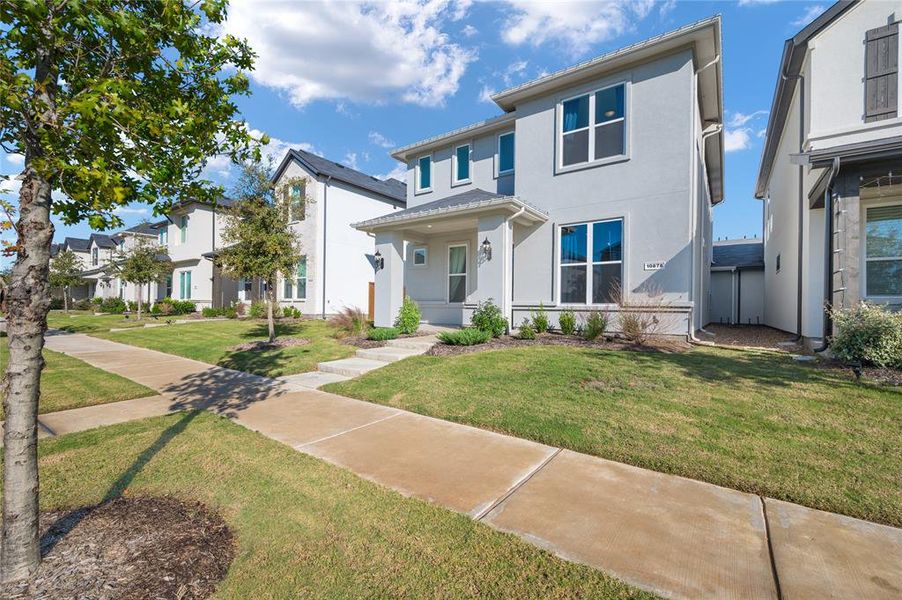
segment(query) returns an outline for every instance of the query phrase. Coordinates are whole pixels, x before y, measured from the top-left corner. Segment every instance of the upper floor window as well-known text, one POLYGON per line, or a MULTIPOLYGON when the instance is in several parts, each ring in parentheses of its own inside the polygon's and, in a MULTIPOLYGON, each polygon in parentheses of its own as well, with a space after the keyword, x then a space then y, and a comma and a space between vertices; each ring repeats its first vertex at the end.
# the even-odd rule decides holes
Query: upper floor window
POLYGON ((471 151, 469 143, 455 147, 453 158, 453 163, 452 167, 453 179, 452 184, 458 184, 468 183, 471 181, 470 170, 470 155, 471 151))
POLYGON ((416 191, 419 192, 431 191, 432 187, 432 158, 430 154, 419 158, 417 161, 416 170, 416 191))
POLYGON ((615 157, 626 155, 626 119, 625 84, 618 84, 595 92, 566 100, 561 103, 560 134, 560 164, 564 167, 589 163, 615 157))
POLYGON ((165 225, 159 229, 158 235, 159 245, 164 246, 168 245, 168 229, 165 225))
POLYGON ((866 32, 865 115, 865 121, 870 122, 893 118, 898 116, 898 23, 883 26, 866 32))
POLYGON ((306 191, 306 182, 302 182, 291 186, 289 194, 289 219, 292 221, 300 221, 305 219, 306 191))
POLYGON ((602 221, 562 226, 560 230, 560 302, 567 304, 603 304, 619 302, 622 282, 623 252, 623 223, 622 218, 602 221))
POLYGON ((99 261, 99 250, 96 246, 92 250, 92 266, 97 266, 99 261))
POLYGON ((498 157, 497 174, 501 175, 513 173, 515 162, 515 136, 514 132, 509 132, 498 135, 498 157))
POLYGON ((180 243, 186 243, 187 239, 188 220, 188 216, 182 216, 179 220, 179 239, 180 243))
POLYGON ((865 269, 866 297, 902 297, 902 205, 869 207, 866 214, 865 269))

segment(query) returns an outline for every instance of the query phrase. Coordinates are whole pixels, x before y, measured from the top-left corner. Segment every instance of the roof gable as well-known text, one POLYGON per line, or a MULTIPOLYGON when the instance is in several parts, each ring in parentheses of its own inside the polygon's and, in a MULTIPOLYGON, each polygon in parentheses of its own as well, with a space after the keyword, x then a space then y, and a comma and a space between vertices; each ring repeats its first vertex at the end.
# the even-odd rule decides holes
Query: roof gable
POLYGON ((327 177, 376 194, 393 203, 406 203, 407 192, 405 183, 393 178, 382 180, 303 150, 291 149, 283 160, 273 176, 273 181, 277 181, 291 161, 296 161, 309 172, 316 177, 327 177))

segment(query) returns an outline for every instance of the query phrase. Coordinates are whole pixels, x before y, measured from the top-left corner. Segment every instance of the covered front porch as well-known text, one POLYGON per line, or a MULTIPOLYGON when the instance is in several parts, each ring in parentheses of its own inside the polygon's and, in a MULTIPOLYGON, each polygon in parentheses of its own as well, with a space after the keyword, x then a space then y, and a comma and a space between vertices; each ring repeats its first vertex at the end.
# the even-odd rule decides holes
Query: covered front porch
POLYGON ((374 318, 376 326, 392 326, 406 294, 419 305, 423 322, 438 325, 467 325, 474 307, 481 301, 493 300, 509 318, 512 312, 513 263, 515 252, 515 227, 533 228, 547 220, 547 215, 512 196, 504 196, 477 189, 357 224, 356 228, 373 234, 375 238, 375 287, 374 318))

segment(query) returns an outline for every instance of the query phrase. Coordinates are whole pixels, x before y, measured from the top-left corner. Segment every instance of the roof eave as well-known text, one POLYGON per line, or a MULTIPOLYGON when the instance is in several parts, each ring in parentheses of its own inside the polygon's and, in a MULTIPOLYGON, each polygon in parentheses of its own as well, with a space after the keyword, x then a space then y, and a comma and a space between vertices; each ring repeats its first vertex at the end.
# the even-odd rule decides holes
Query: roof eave
POLYGON ((516 117, 516 113, 508 113, 431 137, 393 150, 390 155, 397 160, 406 163, 415 155, 419 155, 454 142, 466 140, 470 138, 506 128, 516 117))
POLYGON ((390 215, 356 223, 350 225, 355 229, 369 233, 375 233, 376 231, 396 229, 435 220, 440 220, 447 217, 455 217, 507 209, 513 215, 518 213, 522 210, 522 216, 531 221, 539 223, 547 221, 548 216, 540 211, 512 197, 498 198, 487 201, 479 201, 454 207, 436 209, 404 217, 394 217, 390 215))

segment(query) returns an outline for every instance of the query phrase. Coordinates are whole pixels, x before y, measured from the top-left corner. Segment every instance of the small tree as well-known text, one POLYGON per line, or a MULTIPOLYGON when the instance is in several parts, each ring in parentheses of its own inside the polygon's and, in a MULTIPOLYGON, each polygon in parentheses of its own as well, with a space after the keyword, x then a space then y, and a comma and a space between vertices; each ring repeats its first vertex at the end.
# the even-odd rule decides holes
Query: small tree
POLYGON ((122 280, 137 286, 137 321, 142 319, 142 307, 144 287, 165 277, 172 271, 172 264, 161 252, 160 248, 156 245, 140 239, 135 246, 125 253, 121 261, 114 261, 112 269, 118 276, 122 280))
POLYGON ((50 271, 49 275, 51 287, 57 287, 62 289, 63 293, 64 307, 64 311, 68 314, 70 287, 79 283, 81 280, 80 274, 83 268, 80 258, 72 250, 62 250, 50 262, 50 271))
POLYGON ((301 252, 299 240, 290 227, 290 190, 297 187, 300 180, 291 179, 278 185, 272 181, 273 166, 271 161, 245 161, 241 167, 241 173, 233 191, 235 202, 227 212, 222 234, 225 246, 218 257, 223 273, 234 279, 245 278, 260 278, 268 284, 267 307, 268 335, 270 343, 275 340, 274 308, 277 301, 277 280, 279 273, 287 274, 295 271, 300 260, 301 252))

